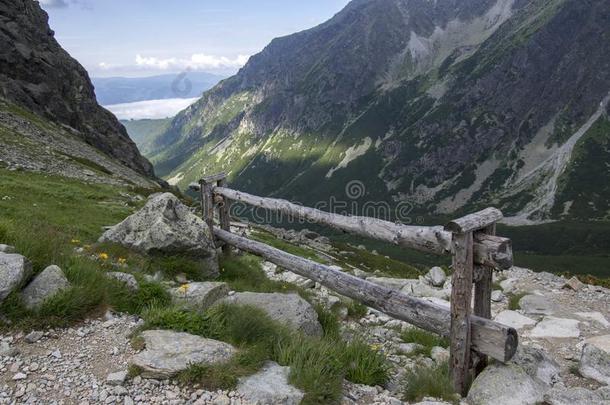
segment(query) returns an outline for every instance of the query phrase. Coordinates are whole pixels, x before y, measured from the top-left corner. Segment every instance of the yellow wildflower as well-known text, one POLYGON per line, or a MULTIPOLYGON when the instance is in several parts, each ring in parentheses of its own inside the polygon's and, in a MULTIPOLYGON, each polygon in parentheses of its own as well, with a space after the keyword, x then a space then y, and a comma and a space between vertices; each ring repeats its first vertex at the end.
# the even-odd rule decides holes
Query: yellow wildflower
POLYGON ((91 245, 83 245, 83 247, 85 250, 89 250, 91 249, 91 245))
POLYGON ((126 259, 121 257, 118 258, 118 263, 121 264, 121 265, 126 263, 126 259))
POLYGON ((107 260, 109 257, 110 256, 106 253, 99 253, 98 258, 99 256, 99 259, 103 260, 107 260))
POLYGON ((80 244, 81 241, 77 239, 72 239, 71 242, 73 244, 80 244))
POLYGON ((178 289, 179 292, 185 295, 187 294, 189 288, 189 284, 182 284, 178 289))
POLYGON ((371 344, 370 347, 372 350, 377 351, 381 348, 381 345, 377 344, 371 344))

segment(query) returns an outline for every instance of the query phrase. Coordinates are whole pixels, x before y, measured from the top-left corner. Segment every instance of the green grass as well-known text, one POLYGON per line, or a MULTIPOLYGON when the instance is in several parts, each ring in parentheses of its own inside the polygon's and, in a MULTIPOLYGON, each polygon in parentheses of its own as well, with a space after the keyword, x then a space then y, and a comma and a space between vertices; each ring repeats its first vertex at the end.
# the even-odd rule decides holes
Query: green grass
POLYGON ((520 293, 516 294, 508 294, 509 303, 508 304, 508 309, 514 311, 520 309, 519 301, 527 294, 525 293, 520 293))
POLYGON ((426 357, 430 357, 432 349, 437 346, 446 348, 449 346, 449 342, 447 338, 413 327, 402 332, 400 336, 405 343, 415 343, 421 345, 422 348, 413 352, 411 356, 420 355, 425 355, 426 357))
POLYGON ((421 366, 407 372, 403 381, 403 400, 410 402, 419 402, 425 397, 431 397, 457 404, 459 401, 459 397, 452 388, 449 372, 448 363, 444 363, 430 367, 421 366))
POLYGON ((318 256, 316 252, 309 248, 298 246, 276 237, 270 233, 260 229, 255 229, 250 236, 253 239, 297 256, 303 257, 322 264, 328 263, 328 261, 318 256))
POLYGON ((228 363, 211 366, 194 365, 180 375, 179 379, 184 382, 197 383, 208 389, 230 389, 234 387, 239 377, 251 374, 257 371, 265 360, 273 360, 282 365, 291 367, 290 382, 306 392, 303 404, 335 403, 340 399, 342 382, 344 378, 357 383, 375 385, 384 383, 388 376, 387 364, 384 356, 359 340, 348 342, 341 340, 337 334, 327 334, 322 338, 311 337, 296 333, 270 319, 261 311, 253 307, 224 304, 212 307, 204 313, 194 313, 171 307, 154 307, 144 312, 143 317, 145 321, 144 329, 159 328, 186 332, 227 342, 239 348, 239 354, 228 363))

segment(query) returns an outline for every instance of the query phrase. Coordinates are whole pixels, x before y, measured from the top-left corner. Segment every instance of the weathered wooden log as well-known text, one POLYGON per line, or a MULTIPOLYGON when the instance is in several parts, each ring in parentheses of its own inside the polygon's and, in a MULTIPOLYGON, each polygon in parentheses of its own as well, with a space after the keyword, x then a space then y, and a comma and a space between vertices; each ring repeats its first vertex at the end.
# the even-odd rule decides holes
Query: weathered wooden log
POLYGON ((465 233, 482 229, 491 224, 495 223, 503 218, 503 215, 501 211, 495 208, 488 208, 479 212, 468 215, 450 222, 445 226, 445 230, 455 233, 465 233))
MULTIPOLYGON (((474 295, 474 307, 473 311, 474 315, 491 320, 491 304, 492 282, 492 276, 493 270, 491 267, 483 265, 476 265, 474 275, 475 290, 474 295)), ((488 357, 480 354, 475 365, 475 373, 478 374, 488 365, 488 357)), ((495 235, 496 231, 496 224, 492 224, 480 232, 475 233, 475 235, 495 235)))
POLYGON ((227 176, 226 173, 222 172, 217 174, 206 176, 202 178, 202 182, 206 183, 207 184, 214 184, 220 181, 225 180, 227 176))
POLYGON ((214 219, 214 206, 212 190, 212 185, 204 182, 202 179, 200 188, 201 194, 202 213, 203 219, 206 223, 211 233, 213 233, 214 219))
MULTIPOLYGON (((281 212, 288 215, 309 220, 326 225, 339 230, 391 243, 399 246, 436 254, 450 254, 452 234, 439 227, 409 226, 368 217, 352 216, 350 217, 298 205, 285 200, 261 197, 256 196, 223 187, 215 187, 214 192, 232 200, 267 209, 281 212)), ((512 267, 512 250, 510 246, 510 240, 503 238, 491 238, 483 237, 479 240, 475 239, 475 263, 488 265, 500 269, 506 269, 512 267)))
POLYGON ((473 274, 473 236, 472 232, 453 234, 453 247, 454 253, 451 297, 450 352, 450 371, 454 389, 465 397, 467 393, 467 386, 469 379, 469 375, 471 355, 471 328, 470 323, 473 274))
MULTIPOLYGON (((290 254, 262 243, 242 237, 215 227, 214 232, 217 238, 244 251, 252 253, 304 277, 311 279, 342 295, 352 298, 393 317, 407 322, 426 330, 445 336, 449 336, 451 319, 449 310, 439 305, 401 293, 400 291, 381 286, 342 272, 330 267, 290 254)), ((471 320, 472 334, 472 349, 503 362, 510 360, 516 351, 518 339, 517 334, 514 329, 489 320, 472 316, 471 320)))

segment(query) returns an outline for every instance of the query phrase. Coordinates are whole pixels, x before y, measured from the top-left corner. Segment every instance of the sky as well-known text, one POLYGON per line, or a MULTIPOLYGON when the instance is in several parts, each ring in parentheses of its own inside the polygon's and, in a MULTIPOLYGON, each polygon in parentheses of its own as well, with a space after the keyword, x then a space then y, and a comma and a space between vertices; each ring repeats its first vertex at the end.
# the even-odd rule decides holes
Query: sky
POLYGON ((58 42, 87 69, 92 77, 126 76, 133 77, 182 72, 188 69, 199 70, 228 75, 233 73, 247 61, 248 57, 262 50, 273 38, 286 35, 313 27, 327 20, 343 8, 350 0, 98 0, 40 0, 41 5, 49 14, 51 28, 55 31, 58 42))

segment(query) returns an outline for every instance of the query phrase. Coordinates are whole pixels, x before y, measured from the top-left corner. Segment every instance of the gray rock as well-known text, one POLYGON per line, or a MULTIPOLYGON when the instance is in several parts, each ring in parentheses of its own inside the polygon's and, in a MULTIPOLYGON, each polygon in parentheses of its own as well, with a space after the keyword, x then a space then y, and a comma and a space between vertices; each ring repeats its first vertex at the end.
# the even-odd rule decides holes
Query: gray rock
POLYGON ((323 332, 322 328, 318 320, 317 313, 311 305, 297 294, 265 293, 240 292, 220 301, 242 305, 250 305, 258 308, 264 311, 269 317, 294 329, 311 336, 321 336, 323 332))
POLYGON ((536 321, 521 314, 515 311, 509 310, 505 310, 496 315, 494 320, 507 326, 512 327, 516 329, 521 329, 527 326, 532 326, 536 324, 536 321))
POLYGON ((441 299, 445 299, 449 298, 450 294, 450 290, 441 289, 435 288, 420 280, 407 280, 406 285, 400 290, 404 293, 416 297, 432 297, 441 299))
POLYGON ((449 360, 449 350, 442 347, 436 346, 431 349, 431 355, 430 357, 437 363, 441 363, 445 362, 449 360))
POLYGON ((8 254, 15 253, 15 248, 12 246, 4 244, 0 244, 0 253, 6 253, 8 254))
POLYGON ((136 292, 139 290, 139 285, 135 277, 131 274, 126 273, 122 272, 110 272, 105 274, 108 277, 114 279, 126 285, 129 290, 136 292))
POLYGON ((128 373, 127 371, 118 371, 120 372, 111 373, 107 376, 106 381, 107 384, 112 385, 122 385, 125 383, 128 373))
POLYGON ((575 388, 553 388, 544 395, 544 402, 549 405, 589 405, 593 404, 602 405, 606 405, 610 404, 610 401, 604 400, 600 394, 596 392, 588 390, 584 388, 577 387, 575 388))
POLYGON ((575 338, 580 336, 579 321, 573 319, 559 318, 547 316, 531 330, 530 336, 536 338, 575 338))
POLYGON ((416 343, 400 343, 398 346, 398 351, 404 355, 408 355, 416 351, 423 349, 424 347, 423 345, 416 343))
POLYGON ((192 309, 199 310, 205 310, 221 299, 227 297, 230 290, 227 284, 223 282, 193 282, 170 290, 170 293, 174 302, 179 305, 192 309))
POLYGON ((218 276, 218 269, 217 254, 210 231, 204 221, 194 214, 171 193, 153 194, 142 209, 108 230, 102 236, 98 241, 116 243, 149 254, 181 254, 202 260, 202 277, 218 276))
POLYGON ((0 357, 4 356, 8 357, 12 357, 18 354, 19 352, 16 348, 12 347, 8 342, 3 341, 1 342, 0 343, 0 357))
MULTIPOLYGON (((582 376, 592 379, 606 385, 610 385, 610 351, 604 347, 602 343, 593 339, 586 340, 585 346, 584 344, 579 365, 579 371, 582 376)), ((610 338, 610 336, 605 336, 606 338, 610 338)))
POLYGON ((425 277, 426 279, 432 286, 437 287, 442 287, 444 284, 446 279, 446 275, 443 269, 435 266, 431 268, 425 277))
POLYGON ((487 367, 474 381, 471 387, 467 397, 469 405, 533 405, 541 402, 546 391, 544 384, 531 377, 521 368, 514 364, 503 365, 494 363, 487 367))
POLYGON ((535 295, 531 294, 523 297, 519 300, 519 305, 525 314, 532 315, 551 315, 556 312, 556 307, 547 297, 539 295, 535 295))
POLYGON ((531 405, 541 402, 545 393, 550 389, 550 385, 557 377, 559 373, 559 366, 542 351, 527 347, 521 346, 512 361, 506 364, 494 363, 487 367, 474 381, 468 395, 468 404, 473 405, 494 405, 498 404, 509 405, 531 405))
POLYGON ((501 302, 503 301, 505 297, 502 291, 500 290, 493 290, 491 296, 491 300, 494 302, 501 302))
POLYGON ((240 379, 236 390, 238 394, 242 395, 248 404, 257 405, 299 405, 305 394, 288 383, 288 378, 290 371, 290 367, 282 367, 273 362, 267 362, 259 372, 251 376, 240 379))
POLYGON ((51 265, 41 272, 31 283, 26 286, 22 292, 23 301, 26 307, 30 309, 34 309, 40 306, 43 302, 59 293, 60 292, 70 287, 70 284, 61 269, 57 266, 51 265))
POLYGON ((32 331, 26 335, 24 339, 26 343, 32 344, 38 342, 44 335, 45 334, 41 331, 32 331))
POLYGON ((212 364, 228 362, 237 350, 227 343, 188 334, 164 330, 150 330, 142 333, 146 349, 131 358, 131 364, 139 368, 142 372, 142 377, 162 379, 171 378, 181 371, 185 370, 192 364, 212 364))
POLYGON ((32 265, 30 261, 23 256, 18 254, 14 254, 0 253, 0 304, 12 292, 22 286, 32 274, 32 265))

